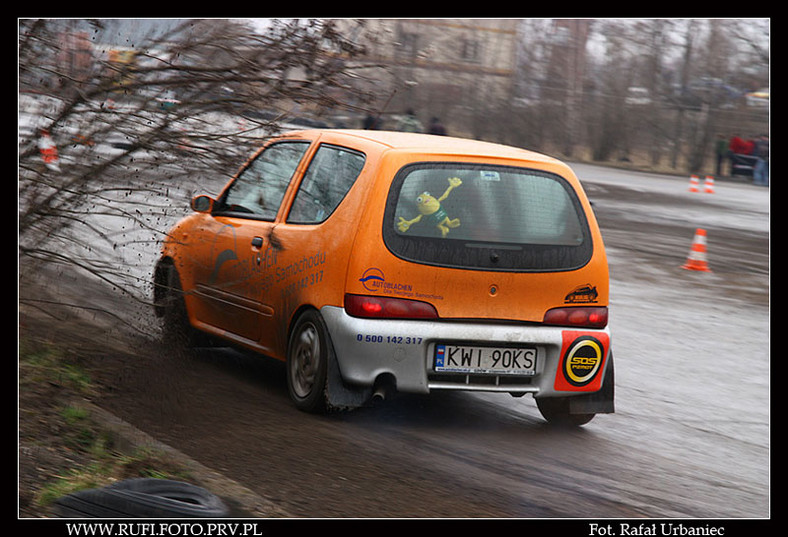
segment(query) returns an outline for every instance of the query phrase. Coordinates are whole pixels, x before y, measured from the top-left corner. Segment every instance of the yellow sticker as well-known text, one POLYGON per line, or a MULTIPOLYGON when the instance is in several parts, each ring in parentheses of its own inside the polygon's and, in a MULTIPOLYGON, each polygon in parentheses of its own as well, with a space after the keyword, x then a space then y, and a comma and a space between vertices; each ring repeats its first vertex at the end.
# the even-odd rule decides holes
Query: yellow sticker
POLYGON ((603 359, 603 349, 601 343, 592 337, 578 339, 569 350, 564 361, 564 368, 565 374, 568 380, 575 385, 583 385, 591 381, 595 376, 598 371, 603 359))

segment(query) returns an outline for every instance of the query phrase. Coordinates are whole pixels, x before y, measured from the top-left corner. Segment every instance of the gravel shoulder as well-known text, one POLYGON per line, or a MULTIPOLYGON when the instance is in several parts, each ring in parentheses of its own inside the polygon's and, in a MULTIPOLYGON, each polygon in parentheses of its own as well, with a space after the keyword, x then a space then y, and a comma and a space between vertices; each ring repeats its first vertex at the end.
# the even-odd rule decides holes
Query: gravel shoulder
MULTIPOLYGON (((157 342, 124 326, 110 313, 128 306, 122 297, 100 282, 67 271, 55 273, 45 270, 31 279, 24 278, 19 290, 19 344, 27 353, 54 348, 63 363, 86 372, 90 378, 88 390, 79 389, 66 379, 48 377, 42 382, 20 362, 18 372, 18 518, 48 518, 56 516, 51 506, 41 505, 37 498, 60 478, 89 472, 100 463, 91 449, 83 446, 78 436, 105 436, 108 449, 118 459, 133 453, 149 453, 136 462, 124 466, 108 479, 138 478, 145 464, 155 465, 154 471, 182 476, 183 480, 202 487, 219 496, 227 504, 231 517, 288 517, 287 513, 273 503, 136 428, 93 402, 110 396, 114 390, 112 379, 122 383, 123 369, 132 363, 142 363, 161 352, 157 342), (87 413, 87 420, 77 432, 63 416, 66 407, 81 409, 87 413), (91 302, 97 309, 75 307, 68 297, 78 295, 91 297, 91 302)), ((151 375, 147 379, 152 382, 161 376, 151 375)))

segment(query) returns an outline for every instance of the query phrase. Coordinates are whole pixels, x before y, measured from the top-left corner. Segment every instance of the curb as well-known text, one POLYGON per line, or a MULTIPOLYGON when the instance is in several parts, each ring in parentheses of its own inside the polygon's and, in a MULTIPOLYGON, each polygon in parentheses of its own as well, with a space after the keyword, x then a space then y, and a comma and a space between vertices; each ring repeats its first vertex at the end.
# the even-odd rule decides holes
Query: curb
POLYGON ((273 502, 262 497, 250 489, 207 467, 168 445, 157 440, 111 413, 84 399, 80 399, 78 403, 91 412, 92 417, 111 433, 117 442, 119 451, 124 452, 139 448, 152 448, 174 458, 195 477, 196 484, 204 487, 227 502, 231 518, 292 518, 292 516, 273 502))

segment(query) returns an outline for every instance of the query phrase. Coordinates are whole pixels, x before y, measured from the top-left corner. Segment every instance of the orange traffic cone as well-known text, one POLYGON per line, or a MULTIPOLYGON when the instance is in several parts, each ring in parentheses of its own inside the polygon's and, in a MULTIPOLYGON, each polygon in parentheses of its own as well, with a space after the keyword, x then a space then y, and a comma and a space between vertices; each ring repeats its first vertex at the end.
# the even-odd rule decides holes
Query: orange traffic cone
POLYGON ((697 176, 695 175, 691 175, 690 179, 689 192, 699 192, 699 180, 697 176))
POLYGON ((712 176, 708 175, 705 177, 704 188, 704 192, 707 193, 714 193, 714 179, 712 176))
POLYGON ((699 228, 696 231, 687 261, 681 268, 698 271, 711 272, 706 261, 706 230, 699 228))
POLYGON ((59 171, 58 156, 57 148, 47 130, 42 129, 38 144, 43 161, 48 168, 59 171))

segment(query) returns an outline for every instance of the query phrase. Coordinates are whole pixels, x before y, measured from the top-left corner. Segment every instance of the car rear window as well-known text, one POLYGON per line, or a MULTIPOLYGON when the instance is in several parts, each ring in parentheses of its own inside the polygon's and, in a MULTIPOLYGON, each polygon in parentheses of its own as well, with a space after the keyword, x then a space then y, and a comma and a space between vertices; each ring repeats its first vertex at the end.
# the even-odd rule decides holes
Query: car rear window
POLYGON ((384 221, 384 239, 388 248, 397 256, 412 261, 443 266, 508 271, 550 271, 575 269, 587 263, 592 253, 591 239, 586 218, 576 194, 568 182, 558 175, 526 168, 470 165, 453 163, 424 163, 405 167, 395 176, 388 199, 384 221))

